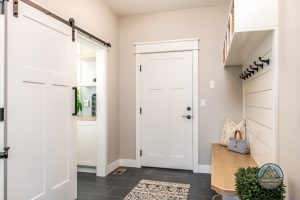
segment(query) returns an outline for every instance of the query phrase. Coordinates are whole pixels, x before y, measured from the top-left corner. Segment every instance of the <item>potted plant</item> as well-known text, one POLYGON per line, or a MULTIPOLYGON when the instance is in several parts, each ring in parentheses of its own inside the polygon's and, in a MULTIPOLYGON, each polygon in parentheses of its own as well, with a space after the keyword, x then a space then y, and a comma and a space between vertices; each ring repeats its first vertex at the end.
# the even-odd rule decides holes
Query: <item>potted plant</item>
POLYGON ((251 167, 247 168, 240 168, 236 174, 235 173, 236 179, 236 190, 238 197, 242 200, 284 200, 285 198, 285 187, 283 183, 280 184, 277 188, 273 189, 267 189, 261 186, 258 179, 259 168, 255 167, 251 167))

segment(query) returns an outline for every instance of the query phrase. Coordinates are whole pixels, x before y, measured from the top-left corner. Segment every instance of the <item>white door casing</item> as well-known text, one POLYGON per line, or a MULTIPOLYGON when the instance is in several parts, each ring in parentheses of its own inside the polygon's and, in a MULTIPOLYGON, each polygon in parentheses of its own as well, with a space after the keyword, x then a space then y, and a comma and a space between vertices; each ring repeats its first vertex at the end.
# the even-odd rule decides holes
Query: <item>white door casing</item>
MULTIPOLYGON (((5 17, 4 15, 0 15, 0 108, 4 108, 5 107, 4 102, 4 96, 5 92, 4 91, 5 85, 4 87, 5 79, 5 75, 4 77, 5 72, 4 68, 5 62, 5 56, 4 52, 5 48, 5 17)), ((0 200, 4 200, 4 161, 2 158, 0 161, 0 200)), ((0 122, 0 151, 3 151, 4 143, 4 122, 0 122)))
POLYGON ((192 170, 192 119, 189 117, 193 116, 192 107, 192 51, 187 52, 178 52, 160 53, 146 54, 141 56, 141 64, 142 68, 141 77, 141 103, 142 113, 141 117, 142 123, 142 165, 150 167, 171 168, 188 170, 192 170))
POLYGON ((183 40, 152 42, 136 44, 136 159, 139 166, 146 166, 183 169, 193 169, 194 172, 198 172, 198 88, 198 61, 199 39, 188 39, 183 40), (193 116, 190 120, 182 117, 187 115, 193 116), (187 111, 187 107, 192 107, 191 111, 187 111), (140 155, 140 149, 143 153, 142 158, 140 155), (140 108, 142 108, 142 114, 140 114, 140 108))
MULTIPOLYGON (((94 153, 96 154, 96 163, 92 163, 97 166, 96 171, 97 176, 104 177, 110 173, 108 169, 107 158, 107 55, 108 49, 103 45, 95 41, 88 38, 82 34, 78 33, 76 37, 80 40, 83 40, 88 42, 96 48, 96 77, 97 83, 96 81, 97 86, 96 90, 97 96, 97 119, 95 127, 93 122, 77 122, 84 126, 89 126, 93 123, 93 127, 88 127, 95 130, 96 134, 92 139, 96 140, 96 149, 94 153)), ((80 141, 80 137, 85 137, 81 139, 85 140, 87 136, 80 135, 78 129, 78 144, 80 141)), ((81 163, 80 161, 79 165, 89 165, 89 163, 81 163)), ((81 144, 81 148, 85 148, 82 142, 81 144)), ((89 152, 86 151, 91 148, 85 149, 85 150, 87 155, 89 152)), ((78 160, 81 161, 79 155, 78 160)), ((86 145, 90 145, 87 142, 86 145)))
POLYGON ((11 147, 7 164, 7 199, 14 200, 42 199, 47 200, 74 200, 76 196, 76 137, 75 120, 72 114, 74 110, 74 95, 72 88, 76 82, 76 44, 72 40, 72 31, 70 27, 48 16, 19 0, 19 18, 13 17, 13 4, 11 0, 8 7, 7 22, 7 65, 7 143, 11 147))

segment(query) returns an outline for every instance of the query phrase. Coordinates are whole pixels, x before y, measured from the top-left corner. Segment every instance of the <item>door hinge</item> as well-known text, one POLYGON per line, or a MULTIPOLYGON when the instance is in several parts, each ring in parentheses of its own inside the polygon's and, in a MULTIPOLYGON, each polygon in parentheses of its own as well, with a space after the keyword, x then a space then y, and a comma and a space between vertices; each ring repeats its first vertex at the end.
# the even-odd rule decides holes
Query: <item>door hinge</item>
POLYGON ((143 155, 143 151, 141 149, 140 151, 140 157, 144 156, 143 155))
POLYGON ((5 119, 5 112, 4 108, 0 108, 0 122, 3 122, 5 119))
POLYGON ((10 148, 11 147, 4 147, 3 150, 4 148, 4 152, 0 152, 0 159, 7 159, 8 157, 8 152, 10 148))
POLYGON ((142 72, 142 65, 140 65, 140 72, 142 72))
POLYGON ((140 106, 140 114, 142 114, 142 108, 140 106))
POLYGON ((13 0, 13 15, 14 17, 18 17, 18 0, 13 0))

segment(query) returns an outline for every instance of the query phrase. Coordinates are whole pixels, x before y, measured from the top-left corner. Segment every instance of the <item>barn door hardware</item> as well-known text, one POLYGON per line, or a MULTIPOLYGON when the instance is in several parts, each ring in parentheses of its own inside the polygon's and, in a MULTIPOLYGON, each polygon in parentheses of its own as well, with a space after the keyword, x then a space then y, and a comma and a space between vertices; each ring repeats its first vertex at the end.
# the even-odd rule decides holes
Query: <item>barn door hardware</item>
MULTIPOLYGON (((19 1, 20 1, 32 7, 49 16, 59 21, 68 26, 72 27, 72 40, 75 41, 75 30, 76 30, 86 36, 102 44, 107 47, 111 47, 111 44, 101 39, 85 30, 75 25, 75 22, 73 18, 69 19, 71 20, 66 20, 59 16, 44 8, 30 0, 13 0, 13 15, 16 17, 18 17, 18 7, 19 1)), ((0 0, 1 1, 6 1, 4 0, 0 0)), ((7 1, 9 0, 5 0, 7 1)))
POLYGON ((13 0, 13 15, 14 17, 18 17, 18 4, 19 4, 18 0, 13 0))
POLYGON ((9 0, 0 0, 0 14, 3 15, 5 14, 5 2, 7 1, 8 3, 9 0))
POLYGON ((7 159, 8 157, 8 152, 10 148, 11 147, 4 147, 3 150, 4 148, 4 152, 0 152, 0 159, 7 159))
POLYGON ((75 42, 75 20, 72 18, 70 18, 69 21, 70 25, 72 28, 72 41, 75 42))

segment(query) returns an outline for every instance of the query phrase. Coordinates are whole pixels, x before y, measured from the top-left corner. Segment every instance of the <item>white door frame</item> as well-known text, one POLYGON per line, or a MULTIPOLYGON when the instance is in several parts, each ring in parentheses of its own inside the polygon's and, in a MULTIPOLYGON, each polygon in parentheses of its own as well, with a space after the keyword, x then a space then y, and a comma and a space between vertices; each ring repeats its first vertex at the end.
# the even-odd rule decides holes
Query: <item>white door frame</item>
POLYGON ((199 150, 198 145, 199 141, 198 132, 198 86, 198 69, 199 39, 197 38, 190 39, 177 40, 161 41, 153 42, 137 43, 135 44, 136 48, 136 110, 136 162, 138 167, 142 166, 140 154, 142 144, 141 135, 142 137, 140 108, 141 106, 141 76, 140 71, 141 59, 141 55, 146 54, 168 52, 178 52, 189 51, 193 53, 193 119, 192 117, 193 123, 193 172, 198 174, 199 170, 199 165, 198 158, 199 150))
MULTIPOLYGON (((5 17, 4 13, 2 16, 0 13, 0 107, 6 108, 5 107, 5 78, 6 80, 5 73, 5 31, 6 33, 5 24, 5 17)), ((4 200, 5 198, 5 162, 3 158, 0 162, 0 174, 1 172, 0 179, 0 200, 4 200)), ((5 122, 0 122, 0 151, 4 151, 2 149, 5 145, 5 122)), ((5 1, 4 4, 6 4, 5 1)))
POLYGON ((109 174, 107 156, 108 151, 107 148, 107 85, 108 87, 107 80, 107 54, 108 48, 103 45, 93 40, 78 32, 76 37, 87 41, 98 47, 102 49, 103 51, 100 56, 102 57, 103 62, 99 63, 99 66, 97 66, 97 72, 96 76, 97 82, 97 87, 96 91, 98 95, 97 104, 97 126, 98 130, 97 139, 97 160, 96 175, 99 176, 104 177, 109 174))

